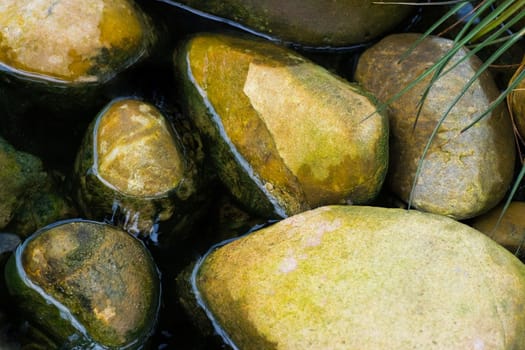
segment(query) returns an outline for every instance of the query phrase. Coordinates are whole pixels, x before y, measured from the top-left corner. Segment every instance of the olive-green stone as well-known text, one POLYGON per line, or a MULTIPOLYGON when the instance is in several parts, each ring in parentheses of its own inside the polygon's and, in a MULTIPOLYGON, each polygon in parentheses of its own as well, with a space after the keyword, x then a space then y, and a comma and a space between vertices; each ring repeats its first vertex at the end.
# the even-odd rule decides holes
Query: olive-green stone
POLYGON ((209 0, 183 0, 175 2, 180 6, 186 6, 230 21, 230 23, 246 30, 254 31, 282 41, 297 43, 307 46, 346 46, 369 41, 391 29, 409 16, 414 7, 397 4, 376 4, 371 0, 352 0, 334 1, 312 0, 289 0, 285 2, 273 0, 229 0, 225 1, 209 0))
POLYGON ((155 325, 160 299, 160 281, 154 261, 145 246, 136 238, 117 228, 103 223, 78 220, 69 220, 45 227, 26 240, 17 250, 8 265, 7 281, 9 289, 24 311, 28 313, 32 324, 36 324, 58 342, 59 348, 72 348, 81 344, 90 347, 126 348, 133 349, 140 348, 151 334, 155 325))
MULTIPOLYGON (((405 201, 409 200, 418 166, 420 173, 413 191, 412 205, 419 209, 460 219, 470 218, 483 213, 494 207, 503 197, 508 189, 513 177, 515 154, 514 137, 510 118, 504 105, 499 106, 467 130, 477 117, 487 110, 499 95, 499 91, 492 77, 487 71, 480 75, 451 109, 436 134, 421 165, 420 159, 431 135, 442 117, 483 63, 477 57, 473 56, 459 63, 460 59, 467 55, 467 49, 460 49, 443 72, 447 72, 434 82, 425 99, 416 122, 421 97, 432 78, 431 74, 390 103, 388 108, 391 134, 391 165, 387 180, 393 192, 405 201)), ((363 53, 359 60, 355 76, 356 80, 373 93, 381 102, 387 102, 425 71, 452 47, 452 40, 435 37, 429 37, 419 43, 407 57, 400 59, 421 35, 408 33, 390 35, 363 53)))
POLYGON ((4 139, 0 137, 0 229, 6 227, 10 222, 15 214, 16 210, 21 207, 26 199, 31 196, 46 179, 46 174, 43 169, 40 159, 28 153, 18 151, 4 139))
POLYGON ((222 246, 205 256, 197 272, 196 285, 209 312, 218 326, 239 349, 510 349, 525 349, 525 267, 516 257, 475 229, 444 216, 400 209, 354 206, 328 206, 301 213, 222 246))
POLYGON ((385 117, 376 111, 375 99, 356 85, 347 82, 290 50, 266 42, 215 34, 201 34, 190 39, 178 52, 176 64, 185 98, 183 102, 189 115, 206 138, 208 148, 219 176, 234 196, 249 209, 265 217, 283 217, 325 204, 362 203, 372 200, 381 188, 388 164, 388 125, 385 117))

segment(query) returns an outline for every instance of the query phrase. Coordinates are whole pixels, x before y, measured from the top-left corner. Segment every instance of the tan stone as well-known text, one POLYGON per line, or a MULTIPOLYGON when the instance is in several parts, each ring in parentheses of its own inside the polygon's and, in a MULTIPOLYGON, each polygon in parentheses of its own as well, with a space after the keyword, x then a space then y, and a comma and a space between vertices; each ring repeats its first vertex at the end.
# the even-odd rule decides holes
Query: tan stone
MULTIPOLYGON (((147 39, 152 34, 147 32, 150 28, 145 25, 144 15, 128 0, 96 0, 86 1, 64 0, 60 1, 48 0, 5 0, 0 3, 0 63, 10 70, 34 77, 43 76, 61 81, 86 82, 101 80, 100 74, 107 73, 108 65, 127 65, 126 60, 137 60, 143 53, 147 39), (119 55, 126 51, 128 57, 111 58, 116 47, 121 51, 119 55)), ((113 66, 109 70, 117 68, 113 66)))
POLYGON ((498 206, 485 214, 475 218, 471 223, 473 227, 482 232, 506 248, 512 253, 520 257, 525 257, 523 244, 525 243, 525 202, 516 202, 510 202, 510 204, 503 214, 504 203, 498 206))
MULTIPOLYGON (((457 219, 463 219, 480 215, 497 205, 508 189, 513 177, 515 149, 511 123, 505 106, 501 105, 469 129, 464 131, 475 119, 488 109, 500 93, 488 71, 479 76, 452 109, 437 132, 421 166, 419 162, 428 141, 439 121, 479 68, 482 62, 474 56, 456 65, 453 69, 435 81, 424 102, 416 124, 416 118, 422 96, 432 77, 428 76, 410 90, 391 102, 388 107, 391 133, 391 165, 387 180, 393 192, 406 202, 410 198, 416 172, 419 166, 420 172, 414 191, 412 205, 421 210, 450 216, 457 219)), ((430 67, 452 47, 452 41, 436 37, 430 37, 421 42, 405 59, 400 59, 421 34, 396 34, 387 37, 366 51, 360 58, 355 76, 358 81, 384 103, 400 92, 430 67)), ((443 72, 448 70, 468 53, 467 49, 460 49, 443 72)))
POLYGON ((302 213, 250 234, 217 249, 205 257, 197 276, 196 285, 208 309, 222 329, 239 349, 525 349, 525 266, 510 253, 478 231, 446 217, 414 211, 354 206, 329 206, 302 213))
POLYGON ((184 170, 183 159, 173 136, 173 132, 166 119, 155 106, 138 100, 130 99, 124 99, 111 104, 99 119, 96 131, 96 154, 97 169, 100 176, 112 186, 126 194, 143 197, 161 195, 175 188, 183 178, 184 170))
POLYGON ((293 52, 270 43, 214 34, 201 34, 188 41, 177 57, 177 66, 181 74, 187 112, 208 140, 208 147, 220 177, 230 190, 246 207, 264 216, 283 217, 322 205, 352 202, 361 203, 369 201, 377 195, 385 176, 388 160, 388 126, 385 116, 372 113, 376 107, 374 98, 355 85, 349 83, 293 52))

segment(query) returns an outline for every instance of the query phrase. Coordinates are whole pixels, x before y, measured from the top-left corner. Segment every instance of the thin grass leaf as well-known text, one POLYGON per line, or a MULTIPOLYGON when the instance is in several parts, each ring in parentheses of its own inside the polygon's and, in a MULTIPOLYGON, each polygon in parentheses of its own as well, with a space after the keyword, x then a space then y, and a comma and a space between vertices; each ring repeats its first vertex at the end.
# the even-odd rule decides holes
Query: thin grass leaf
MULTIPOLYGON (((408 207, 410 208, 413 202, 417 181, 422 170, 424 160, 437 133, 444 122, 452 110, 472 85, 479 77, 482 74, 486 71, 491 64, 514 43, 510 41, 500 48, 486 61, 482 65, 463 87, 460 93, 455 98, 440 118, 433 130, 424 148, 421 156, 418 162, 418 165, 412 185, 408 203, 408 207)), ((499 104, 491 104, 487 110, 485 110, 483 115, 487 115, 493 111, 499 104)), ((461 131, 462 133, 475 124, 474 121, 461 131)), ((520 39, 516 36, 516 40, 520 39)), ((476 119, 478 123, 480 119, 476 119)), ((520 79, 519 75, 517 79, 520 79)))
POLYGON ((433 33, 436 29, 448 19, 452 16, 458 12, 465 6, 468 4, 468 1, 458 1, 460 2, 446 13, 439 19, 426 31, 409 47, 399 60, 400 63, 402 61, 411 54, 416 47, 427 37, 433 33))
MULTIPOLYGON (((421 104, 418 109, 418 113, 415 119, 417 121, 423 104, 432 86, 432 83, 440 77, 436 72, 442 71, 447 62, 470 40, 474 37, 477 31, 490 23, 511 4, 515 0, 507 0, 500 5, 486 17, 469 32, 465 32, 467 25, 456 37, 454 46, 437 62, 430 69, 434 71, 434 75, 430 83, 427 87, 420 101, 421 104)), ((421 173, 424 160, 433 141, 440 127, 444 122, 450 111, 464 94, 467 90, 463 88, 463 93, 458 97, 455 100, 441 117, 430 136, 428 141, 419 160, 412 186, 408 202, 408 209, 412 206, 415 194, 415 190, 417 182, 421 173)), ((481 6, 478 13, 482 13, 487 8, 491 5, 493 1, 488 1, 482 6, 481 6)), ((481 115, 487 116, 498 104, 491 104, 490 108, 481 115)), ((497 100, 502 100, 500 95, 497 100)), ((476 123, 471 123, 470 127, 476 123)), ((472 17, 469 22, 473 21, 472 17)), ((468 129, 468 127, 461 131, 468 129)), ((481 118, 477 119, 478 122, 481 118)), ((472 81, 470 85, 474 82, 472 81)))
POLYGON ((523 10, 521 9, 525 4, 525 0, 518 0, 504 11, 499 17, 484 28, 477 33, 471 41, 476 41, 500 25, 506 20, 510 17, 516 14, 517 12, 523 10))
MULTIPOLYGON (((479 16, 479 14, 489 7, 492 3, 492 1, 487 1, 482 7, 481 5, 477 13, 471 17, 465 26, 456 37, 454 46, 437 62, 431 68, 434 72, 433 77, 423 92, 422 96, 418 104, 418 108, 414 120, 413 129, 415 129, 421 113, 422 108, 432 86, 439 78, 443 70, 452 58, 471 38, 475 34, 466 32, 469 27, 479 16), (458 41, 465 33, 467 33, 464 38, 458 41)), ((491 18, 504 10, 504 7, 500 7, 498 12, 493 10, 491 18)), ((487 21, 486 17, 479 23, 481 24, 487 21)), ((458 64, 462 62, 465 58, 464 57, 458 64)))
MULTIPOLYGON (((484 3, 482 2, 473 7, 465 14, 455 22, 451 25, 436 35, 440 36, 444 36, 444 34, 448 32, 453 28, 459 25, 464 24, 466 20, 467 20, 473 16, 478 15, 478 13, 479 7, 484 3)), ((470 4, 470 0, 468 3, 470 4)), ((459 11, 458 14, 459 16, 459 11)))
POLYGON ((497 99, 492 102, 488 109, 476 118, 472 122, 460 132, 465 132, 482 119, 486 116, 504 100, 510 92, 512 92, 517 86, 525 77, 525 70, 522 70, 517 76, 515 80, 511 82, 507 88, 499 95, 497 99))
MULTIPOLYGON (((444 75, 448 73, 454 69, 458 65, 465 60, 470 58, 480 51, 488 46, 493 44, 496 40, 500 39, 499 36, 504 33, 520 20, 525 17, 525 12, 522 12, 510 21, 501 27, 482 42, 477 44, 463 57, 443 73, 444 75)), ((486 60, 496 61, 491 59, 496 53, 498 58, 511 46, 521 39, 521 36, 518 34, 514 34, 505 37, 506 40, 502 41, 505 48, 505 50, 497 50, 486 60), (507 44, 510 42, 512 44, 507 44)))

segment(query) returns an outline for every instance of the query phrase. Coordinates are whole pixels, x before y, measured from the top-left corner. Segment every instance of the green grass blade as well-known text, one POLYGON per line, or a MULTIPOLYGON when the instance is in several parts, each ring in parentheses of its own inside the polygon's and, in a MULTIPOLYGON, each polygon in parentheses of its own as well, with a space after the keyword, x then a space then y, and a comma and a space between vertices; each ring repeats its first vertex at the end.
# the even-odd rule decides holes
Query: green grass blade
POLYGON ((472 39, 472 41, 476 41, 506 21, 510 17, 516 14, 517 12, 522 10, 521 8, 525 6, 525 0, 518 0, 507 8, 500 16, 489 24, 484 28, 477 33, 472 39))
POLYGON ((515 89, 518 85, 525 77, 525 70, 521 71, 509 85, 498 97, 497 99, 492 102, 490 107, 476 118, 476 119, 472 122, 460 132, 465 132, 482 119, 490 113, 495 108, 506 99, 507 95, 515 89))
POLYGON ((398 62, 400 62, 407 58, 406 57, 410 55, 413 51, 424 39, 430 35, 442 24, 448 19, 459 11, 468 4, 468 1, 459 1, 459 3, 451 9, 440 18, 411 45, 401 57, 398 62))

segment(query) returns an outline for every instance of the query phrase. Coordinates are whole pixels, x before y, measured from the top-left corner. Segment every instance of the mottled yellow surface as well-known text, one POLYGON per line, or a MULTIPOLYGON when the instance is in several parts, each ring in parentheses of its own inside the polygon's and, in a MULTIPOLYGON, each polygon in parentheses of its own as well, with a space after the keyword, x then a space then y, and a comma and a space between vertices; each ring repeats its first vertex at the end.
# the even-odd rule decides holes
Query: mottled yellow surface
POLYGON ((154 106, 138 100, 124 99, 114 103, 101 115, 96 131, 96 164, 99 176, 116 189, 126 194, 145 197, 159 195, 175 188, 183 177, 184 163, 168 123, 161 113, 154 106))
MULTIPOLYGON (((382 184, 388 161, 388 126, 385 116, 373 113, 375 107, 374 102, 361 90, 293 52, 268 43, 210 34, 197 36, 190 41, 187 58, 193 78, 216 113, 207 123, 214 123, 224 130, 222 137, 227 138, 261 181, 267 190, 289 209, 292 203, 300 202, 310 207, 349 202, 365 202, 373 198, 382 184)), ((288 214, 300 212, 291 208, 288 214)))
POLYGON ((87 1, 65 0, 2 0, 0 4, 0 63, 10 69, 22 71, 32 74, 46 76, 67 81, 96 81, 100 78, 92 73, 97 64, 97 60, 103 60, 104 50, 112 50, 116 48, 126 51, 131 55, 137 55, 136 48, 141 46, 144 35, 144 24, 136 8, 128 0, 93 0, 87 1))
POLYGON ((255 61, 250 64, 243 91, 248 96, 253 107, 264 122, 275 143, 280 157, 302 185, 310 204, 314 207, 327 203, 341 203, 359 185, 367 182, 381 166, 380 162, 367 164, 364 159, 374 159, 374 152, 384 152, 376 142, 388 131, 381 124, 381 117, 377 115, 365 121, 366 116, 371 115, 376 109, 375 105, 367 98, 349 84, 337 79, 327 71, 319 69, 312 63, 304 63, 299 65, 275 67, 260 65, 255 61))
POLYGON ((150 327, 157 305, 158 287, 154 268, 143 246, 130 235, 113 227, 83 222, 71 222, 53 228, 41 234, 27 244, 22 256, 23 267, 30 280, 43 289, 46 294, 63 304, 74 317, 83 325, 94 340, 106 346, 124 346, 150 327))
POLYGON ((356 206, 330 206, 302 213, 250 234, 219 248, 206 257, 198 273, 197 286, 213 315, 240 350, 271 349, 331 349, 336 350, 363 349, 525 349, 525 266, 511 254, 479 232, 447 217, 406 210, 356 206))

